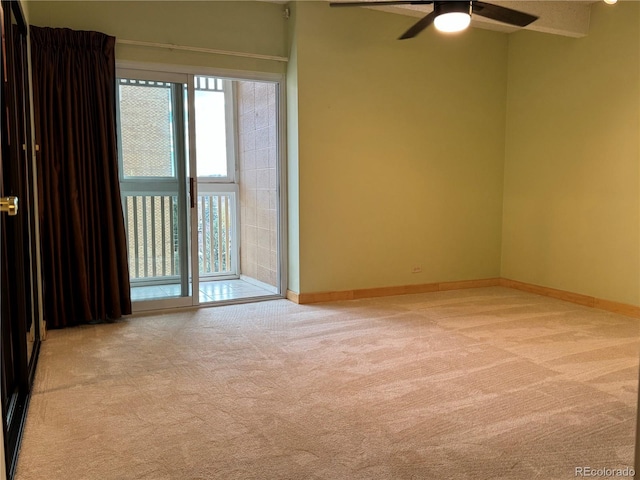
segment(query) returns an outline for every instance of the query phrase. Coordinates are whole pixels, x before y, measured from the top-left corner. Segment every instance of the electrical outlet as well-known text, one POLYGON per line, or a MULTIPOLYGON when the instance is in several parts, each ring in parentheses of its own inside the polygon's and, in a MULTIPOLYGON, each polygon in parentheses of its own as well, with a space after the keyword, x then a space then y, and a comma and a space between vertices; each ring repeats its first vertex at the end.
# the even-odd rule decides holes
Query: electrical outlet
POLYGON ((421 266, 413 266, 411 272, 414 273, 421 273, 422 271, 422 270, 421 266))

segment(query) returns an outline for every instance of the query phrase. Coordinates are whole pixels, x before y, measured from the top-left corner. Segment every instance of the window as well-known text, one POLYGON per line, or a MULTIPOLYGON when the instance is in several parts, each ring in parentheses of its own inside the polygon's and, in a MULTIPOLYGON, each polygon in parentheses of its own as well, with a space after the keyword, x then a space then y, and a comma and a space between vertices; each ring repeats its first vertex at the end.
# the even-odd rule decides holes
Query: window
POLYGON ((174 139, 175 135, 173 124, 173 111, 175 107, 172 94, 174 89, 171 83, 128 79, 119 79, 118 86, 120 131, 120 148, 121 174, 124 178, 149 177, 175 177, 177 173, 174 139))
POLYGON ((194 79, 195 96, 194 94, 196 127, 197 174, 199 178, 206 177, 211 177, 220 179, 233 177, 234 165, 233 158, 227 148, 231 131, 227 103, 231 103, 228 98, 231 89, 227 81, 211 77, 197 76, 194 79))

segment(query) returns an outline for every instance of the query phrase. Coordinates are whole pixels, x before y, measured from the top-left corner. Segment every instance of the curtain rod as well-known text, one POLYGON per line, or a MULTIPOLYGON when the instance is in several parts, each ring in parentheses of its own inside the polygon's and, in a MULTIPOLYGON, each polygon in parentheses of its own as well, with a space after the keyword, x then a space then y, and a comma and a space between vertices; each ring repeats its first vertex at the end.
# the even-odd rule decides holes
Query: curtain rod
POLYGON ((121 44, 146 47, 158 48, 189 51, 213 54, 243 57, 256 59, 277 61, 282 62, 288 62, 288 58, 280 56, 277 56, 229 51, 197 47, 187 46, 140 41, 130 40, 125 40, 117 39, 116 42, 121 44))

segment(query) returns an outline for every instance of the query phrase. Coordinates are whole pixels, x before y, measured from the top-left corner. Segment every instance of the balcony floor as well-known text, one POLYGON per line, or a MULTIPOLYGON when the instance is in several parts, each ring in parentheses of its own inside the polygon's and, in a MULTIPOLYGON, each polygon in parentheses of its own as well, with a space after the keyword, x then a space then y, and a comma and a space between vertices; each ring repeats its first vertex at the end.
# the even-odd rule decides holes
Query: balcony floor
MULTIPOLYGON (((199 301, 201 304, 219 301, 226 301, 257 297, 274 295, 274 292, 258 286, 243 280, 235 279, 237 280, 221 280, 201 281, 199 291, 199 301)), ((166 284, 168 285, 146 286, 135 286, 131 287, 132 302, 164 299, 176 297, 180 295, 180 284, 166 284)))

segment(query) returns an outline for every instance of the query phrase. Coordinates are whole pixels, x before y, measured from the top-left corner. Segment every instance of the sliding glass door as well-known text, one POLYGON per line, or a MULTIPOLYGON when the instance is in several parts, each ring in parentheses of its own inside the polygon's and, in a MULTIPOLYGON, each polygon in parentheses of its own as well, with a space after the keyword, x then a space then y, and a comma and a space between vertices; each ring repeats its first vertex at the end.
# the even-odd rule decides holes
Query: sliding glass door
POLYGON ((161 301, 167 306, 180 306, 192 304, 192 290, 190 271, 188 214, 189 210, 186 170, 186 126, 185 84, 173 81, 152 81, 121 77, 118 82, 120 180, 125 224, 127 232, 130 274, 133 301, 161 301))
POLYGON ((282 291, 280 214, 283 202, 279 196, 280 161, 277 83, 226 79, 212 76, 120 69, 118 81, 118 104, 121 186, 128 242, 130 270, 134 310, 150 309, 281 296, 282 291))

